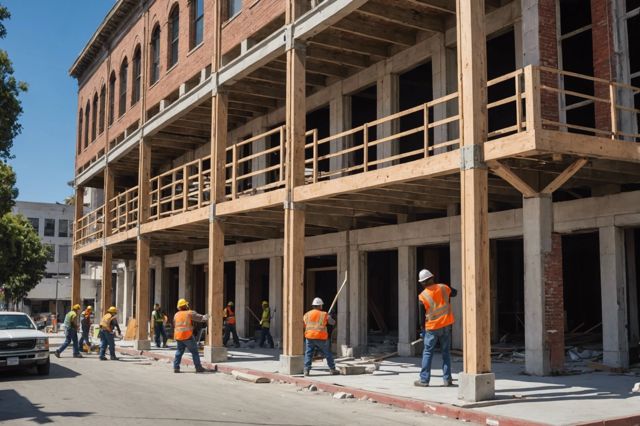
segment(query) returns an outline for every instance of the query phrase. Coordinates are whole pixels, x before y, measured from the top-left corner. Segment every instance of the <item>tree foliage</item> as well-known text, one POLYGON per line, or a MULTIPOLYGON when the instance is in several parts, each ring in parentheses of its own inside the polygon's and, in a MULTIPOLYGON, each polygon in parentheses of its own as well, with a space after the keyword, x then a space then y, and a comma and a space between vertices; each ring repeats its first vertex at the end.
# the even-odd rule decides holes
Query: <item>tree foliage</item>
POLYGON ((0 162, 0 216, 9 213, 15 204, 15 200, 18 195, 18 191, 15 187, 16 181, 16 177, 12 168, 8 165, 1 161, 0 162))
MULTIPOLYGON (((25 92, 28 89, 26 83, 18 81, 13 75, 14 71, 13 66, 6 51, 0 49, 0 154, 0 158, 5 160, 12 157, 11 150, 15 137, 19 135, 22 129, 18 120, 23 111, 19 96, 21 92, 25 92)), ((0 40, 6 36, 6 29, 2 22, 4 20, 10 18, 10 14, 6 7, 0 5, 0 40)))

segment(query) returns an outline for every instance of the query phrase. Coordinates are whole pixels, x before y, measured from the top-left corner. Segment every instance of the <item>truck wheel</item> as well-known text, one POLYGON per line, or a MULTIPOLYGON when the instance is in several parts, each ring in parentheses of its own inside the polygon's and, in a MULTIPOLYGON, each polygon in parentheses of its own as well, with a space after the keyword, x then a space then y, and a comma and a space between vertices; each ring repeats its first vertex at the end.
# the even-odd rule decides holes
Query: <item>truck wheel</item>
POLYGON ((48 359, 47 362, 45 364, 37 365, 37 371, 38 375, 42 376, 49 375, 50 369, 50 362, 48 359))

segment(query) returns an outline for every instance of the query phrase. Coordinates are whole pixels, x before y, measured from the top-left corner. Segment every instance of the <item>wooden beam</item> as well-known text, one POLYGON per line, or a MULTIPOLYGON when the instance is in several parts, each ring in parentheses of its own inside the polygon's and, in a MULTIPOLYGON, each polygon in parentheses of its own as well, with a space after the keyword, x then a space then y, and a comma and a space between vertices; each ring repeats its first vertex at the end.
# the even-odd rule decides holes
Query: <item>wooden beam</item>
POLYGON ((389 7, 389 5, 378 2, 370 1, 358 9, 358 13, 366 16, 370 16, 399 25, 421 31, 440 32, 444 32, 444 21, 432 14, 427 14, 415 9, 412 10, 399 7, 389 7))
POLYGON ((377 26, 373 18, 365 19, 360 16, 356 16, 352 15, 335 24, 333 28, 341 31, 375 40, 407 47, 411 46, 416 43, 416 38, 411 32, 401 29, 396 26, 392 28, 379 21, 377 26))
MULTIPOLYGON (((150 285, 149 269, 150 241, 146 238, 140 235, 137 237, 136 250, 136 317, 138 326, 136 330, 135 344, 134 345, 142 349, 149 346, 148 324, 150 316, 150 301, 149 297, 150 285)), ((151 146, 149 140, 144 138, 140 141, 139 148, 138 188, 138 223, 142 224, 148 221, 150 210, 150 189, 151 167, 151 146)))
POLYGON ((450 14, 455 15, 456 13, 455 0, 404 0, 407 2, 418 8, 422 8, 423 10, 427 10, 450 14))
POLYGON ((311 44, 324 46, 332 48, 338 48, 344 51, 375 56, 383 58, 389 57, 388 44, 373 40, 349 33, 331 29, 327 30, 311 39, 311 44))
POLYGON ((487 162, 487 164, 490 168, 492 172, 496 175, 500 177, 511 185, 516 189, 522 193, 524 197, 529 198, 533 197, 537 195, 537 191, 535 190, 528 184, 513 172, 507 165, 503 164, 496 160, 487 162))
POLYGON ((551 194, 558 189, 580 170, 588 161, 586 158, 580 158, 573 163, 569 166, 559 175, 542 190, 542 193, 547 193, 551 194))
POLYGON ((111 306, 112 296, 112 250, 104 245, 102 252, 102 265, 101 310, 101 315, 104 315, 107 311, 107 309, 111 306))
POLYGON ((74 251, 73 260, 72 279, 71 300, 72 305, 81 302, 81 279, 82 257, 76 254, 77 251, 76 244, 79 235, 76 231, 78 228, 78 221, 84 214, 84 187, 76 187, 74 210, 75 208, 75 212, 74 216, 75 220, 75 224, 73 228, 73 253, 74 251))

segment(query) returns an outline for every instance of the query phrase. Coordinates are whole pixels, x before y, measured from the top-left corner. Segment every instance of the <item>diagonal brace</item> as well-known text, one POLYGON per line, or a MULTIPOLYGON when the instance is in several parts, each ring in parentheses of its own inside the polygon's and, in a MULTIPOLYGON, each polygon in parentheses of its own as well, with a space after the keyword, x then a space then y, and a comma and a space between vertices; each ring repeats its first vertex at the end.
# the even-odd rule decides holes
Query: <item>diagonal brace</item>
POLYGON ((540 192, 550 194, 557 190, 563 185, 581 169, 588 161, 586 158, 580 158, 573 163, 569 166, 561 173, 540 192))

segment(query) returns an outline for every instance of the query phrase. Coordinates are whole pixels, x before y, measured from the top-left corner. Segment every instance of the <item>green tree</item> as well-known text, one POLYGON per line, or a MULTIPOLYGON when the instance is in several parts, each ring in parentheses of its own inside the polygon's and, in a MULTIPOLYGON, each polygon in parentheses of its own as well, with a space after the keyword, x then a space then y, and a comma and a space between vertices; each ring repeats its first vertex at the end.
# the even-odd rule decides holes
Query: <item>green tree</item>
MULTIPOLYGON (((18 120, 23 111, 19 96, 21 92, 27 91, 27 84, 17 80, 13 75, 14 71, 13 66, 5 50, 0 49, 0 153, 0 158, 5 160, 12 157, 11 150, 15 137, 19 135, 22 129, 18 120)), ((0 5, 0 40, 6 36, 6 29, 2 22, 11 16, 6 7, 0 5)))
POLYGON ((16 181, 16 177, 12 168, 4 162, 0 161, 0 216, 9 213, 15 204, 15 200, 18 195, 18 191, 15 187, 16 181))

